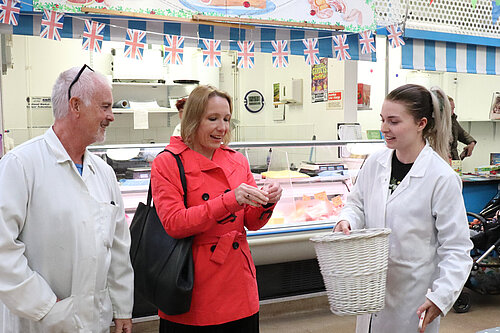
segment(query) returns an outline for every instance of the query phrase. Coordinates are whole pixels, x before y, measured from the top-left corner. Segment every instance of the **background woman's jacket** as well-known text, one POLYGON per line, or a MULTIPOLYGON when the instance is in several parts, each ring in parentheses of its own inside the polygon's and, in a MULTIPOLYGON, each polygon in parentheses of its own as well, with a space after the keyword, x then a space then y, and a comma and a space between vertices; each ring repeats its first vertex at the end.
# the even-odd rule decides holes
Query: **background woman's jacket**
MULTIPOLYGON (((391 160, 394 150, 383 149, 370 156, 360 171, 355 187, 340 218, 349 221, 352 229, 388 227, 392 229, 389 241, 389 260, 385 309, 372 317, 372 332, 416 332, 418 325, 417 309, 428 297, 445 314, 449 311, 460 292, 470 272, 472 261, 469 252, 472 247, 461 189, 462 185, 460 178, 440 156, 427 144, 420 153, 410 171, 393 193, 389 196, 389 182, 391 174, 391 160), (428 287, 433 290, 426 295, 428 287)), ((438 332, 439 316, 426 328, 426 333, 438 332)), ((361 328, 361 322, 368 323, 358 319, 358 332, 367 332, 367 326, 361 328)))
POLYGON ((170 317, 160 312, 160 317, 178 323, 190 325, 215 325, 251 316, 259 311, 259 302, 255 268, 246 238, 245 227, 249 230, 257 230, 266 224, 272 214, 272 208, 241 206, 237 203, 233 190, 243 183, 256 186, 246 158, 241 154, 224 146, 215 150, 212 161, 187 147, 180 137, 172 137, 170 145, 166 148, 175 154, 179 154, 184 165, 187 185, 187 201, 189 209, 185 209, 183 201, 183 192, 177 165, 173 156, 168 153, 160 154, 153 162, 151 178, 153 197, 157 211, 166 231, 174 238, 182 238, 194 235, 193 246, 193 254, 195 270, 194 284, 191 307, 188 313, 170 317))

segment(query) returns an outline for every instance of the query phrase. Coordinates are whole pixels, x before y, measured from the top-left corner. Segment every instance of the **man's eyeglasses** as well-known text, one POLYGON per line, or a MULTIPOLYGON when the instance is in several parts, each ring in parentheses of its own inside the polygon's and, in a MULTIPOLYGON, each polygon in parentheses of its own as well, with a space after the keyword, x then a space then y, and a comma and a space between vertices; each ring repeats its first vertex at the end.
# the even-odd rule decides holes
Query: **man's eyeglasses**
POLYGON ((72 86, 76 83, 85 69, 87 68, 93 72, 95 71, 86 64, 84 64, 74 79, 70 85, 68 89, 68 102, 71 98, 71 90, 72 86))

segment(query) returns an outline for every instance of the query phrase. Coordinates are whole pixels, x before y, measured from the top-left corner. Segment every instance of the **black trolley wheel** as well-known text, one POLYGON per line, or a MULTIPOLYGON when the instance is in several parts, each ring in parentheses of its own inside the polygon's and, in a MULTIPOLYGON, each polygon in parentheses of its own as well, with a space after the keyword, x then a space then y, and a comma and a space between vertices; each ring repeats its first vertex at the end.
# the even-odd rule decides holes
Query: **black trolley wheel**
POLYGON ((453 308, 456 313, 465 313, 469 311, 471 307, 471 297, 469 293, 465 292, 461 292, 461 293, 456 301, 453 306, 453 308))

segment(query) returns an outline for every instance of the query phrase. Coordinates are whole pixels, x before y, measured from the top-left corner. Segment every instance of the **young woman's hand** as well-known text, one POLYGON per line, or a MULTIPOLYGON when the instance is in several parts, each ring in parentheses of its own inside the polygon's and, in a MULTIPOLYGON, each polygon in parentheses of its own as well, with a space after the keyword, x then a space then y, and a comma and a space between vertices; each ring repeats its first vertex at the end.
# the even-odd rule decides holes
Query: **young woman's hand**
POLYGON ((351 229, 350 224, 349 222, 345 220, 341 220, 335 225, 334 232, 342 232, 346 235, 349 235, 351 229))
POLYGON ((268 195, 269 196, 268 192, 249 185, 242 182, 234 191, 236 199, 239 205, 247 204, 253 206, 258 207, 267 204, 269 201, 268 195))
POLYGON ((417 311, 417 316, 418 314, 419 318, 422 313, 422 312, 426 311, 425 317, 423 322, 422 327, 419 331, 421 333, 425 332, 425 330, 428 324, 429 324, 437 317, 441 314, 441 310, 431 301, 429 299, 425 299, 427 300, 419 307, 417 311))

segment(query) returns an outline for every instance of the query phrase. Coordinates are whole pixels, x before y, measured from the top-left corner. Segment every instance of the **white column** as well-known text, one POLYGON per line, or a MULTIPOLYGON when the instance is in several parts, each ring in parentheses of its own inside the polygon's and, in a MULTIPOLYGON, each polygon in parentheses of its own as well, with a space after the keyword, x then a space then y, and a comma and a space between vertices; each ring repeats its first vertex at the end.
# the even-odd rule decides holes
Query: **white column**
MULTIPOLYGON (((2 94, 3 88, 2 84, 3 68, 3 60, 2 55, 4 50, 0 50, 0 63, 2 67, 0 74, 0 159, 4 154, 4 138, 5 132, 4 134, 3 115, 3 98, 2 94)), ((4 38, 4 34, 0 34, 0 40, 4 38)), ((2 44, 3 43, 0 43, 0 49, 2 44)))
POLYGON ((344 61, 344 122, 357 122, 357 69, 357 61, 344 61))

